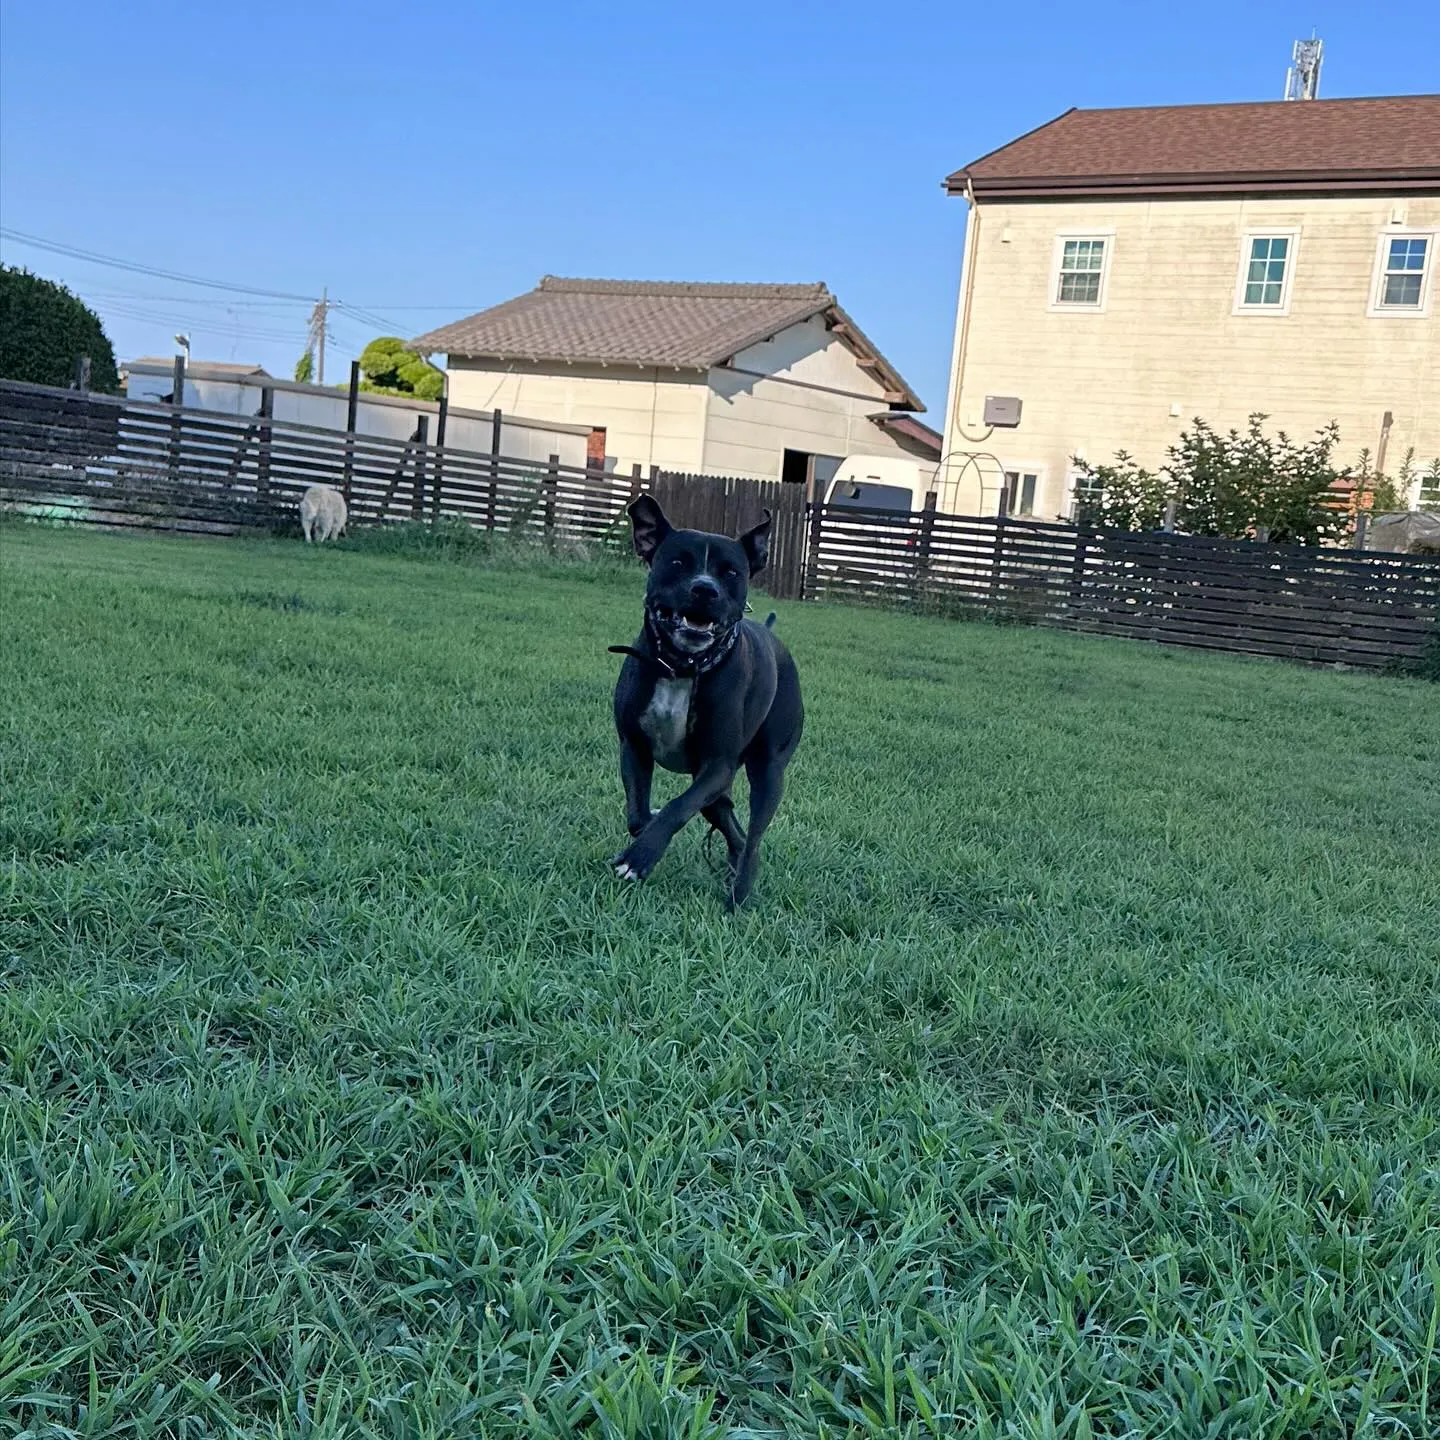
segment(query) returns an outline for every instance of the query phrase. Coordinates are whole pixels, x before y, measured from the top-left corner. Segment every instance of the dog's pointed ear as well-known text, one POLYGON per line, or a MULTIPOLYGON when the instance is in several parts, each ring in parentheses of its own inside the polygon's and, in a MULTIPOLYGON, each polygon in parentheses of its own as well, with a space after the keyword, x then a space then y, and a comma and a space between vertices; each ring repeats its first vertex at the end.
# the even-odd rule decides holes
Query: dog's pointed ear
POLYGON ((659 504, 652 496, 642 495, 629 505, 628 512, 631 518, 635 552, 646 565, 650 564, 656 551, 673 529, 659 504))
POLYGON ((750 576, 754 577, 764 569, 767 562, 772 515, 769 509, 764 509, 762 522, 738 537, 738 542, 742 547, 748 560, 750 576))

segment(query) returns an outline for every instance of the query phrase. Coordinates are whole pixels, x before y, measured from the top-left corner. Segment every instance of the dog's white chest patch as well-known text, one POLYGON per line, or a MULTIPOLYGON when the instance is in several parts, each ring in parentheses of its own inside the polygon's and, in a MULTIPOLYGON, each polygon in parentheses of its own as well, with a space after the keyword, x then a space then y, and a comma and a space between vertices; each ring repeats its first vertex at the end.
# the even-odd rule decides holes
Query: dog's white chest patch
POLYGON ((690 679, 657 679, 649 705, 640 718, 640 727, 650 739, 655 760, 666 769, 682 773, 689 773, 685 750, 685 743, 688 731, 693 683, 690 679))

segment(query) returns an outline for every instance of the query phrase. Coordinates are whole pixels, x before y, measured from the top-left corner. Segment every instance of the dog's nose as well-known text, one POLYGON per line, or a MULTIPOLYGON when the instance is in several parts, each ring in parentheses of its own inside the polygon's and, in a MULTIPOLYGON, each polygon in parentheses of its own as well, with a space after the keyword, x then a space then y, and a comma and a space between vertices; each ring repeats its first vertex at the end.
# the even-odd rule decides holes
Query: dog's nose
POLYGON ((691 591, 693 597, 699 599, 703 597, 718 598, 721 593, 718 583, 709 575, 700 575, 692 582, 691 591))

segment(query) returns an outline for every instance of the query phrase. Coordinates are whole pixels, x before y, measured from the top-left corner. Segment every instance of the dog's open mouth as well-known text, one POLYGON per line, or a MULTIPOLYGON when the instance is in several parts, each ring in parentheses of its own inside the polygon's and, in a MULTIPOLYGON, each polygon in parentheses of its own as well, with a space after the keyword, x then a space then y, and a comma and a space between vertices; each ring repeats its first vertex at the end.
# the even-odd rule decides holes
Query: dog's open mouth
POLYGON ((665 628, 673 642, 682 649, 693 652, 704 650, 714 643, 720 633, 721 625, 719 621, 694 612, 679 611, 662 606, 656 609, 656 617, 665 628))

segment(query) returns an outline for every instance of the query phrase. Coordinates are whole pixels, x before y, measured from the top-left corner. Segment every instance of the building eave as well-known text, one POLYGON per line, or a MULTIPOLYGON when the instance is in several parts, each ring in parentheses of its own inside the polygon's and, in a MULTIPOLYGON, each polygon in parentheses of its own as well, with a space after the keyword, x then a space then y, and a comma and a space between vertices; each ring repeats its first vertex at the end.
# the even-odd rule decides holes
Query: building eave
POLYGON ((1236 197, 1420 194, 1440 194, 1440 166, 1401 171, 1206 173, 1177 175, 986 177, 962 170, 946 178, 945 188, 948 195, 970 195, 977 201, 989 200, 1143 199, 1230 196, 1236 197))

